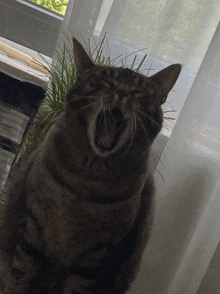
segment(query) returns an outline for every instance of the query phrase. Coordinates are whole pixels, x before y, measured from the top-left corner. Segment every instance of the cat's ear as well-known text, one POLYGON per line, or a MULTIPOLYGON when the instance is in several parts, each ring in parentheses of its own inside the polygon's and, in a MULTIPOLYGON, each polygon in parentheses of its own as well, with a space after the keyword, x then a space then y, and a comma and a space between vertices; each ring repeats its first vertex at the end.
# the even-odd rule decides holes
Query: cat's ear
POLYGON ((73 43, 74 59, 77 71, 77 74, 81 74, 85 71, 91 69, 95 67, 95 65, 91 60, 83 47, 76 38, 73 37, 73 43))
POLYGON ((171 90, 176 82, 179 76, 182 66, 179 64, 174 64, 169 66, 152 76, 150 78, 157 86, 159 90, 162 94, 162 99, 161 104, 163 104, 166 100, 168 94, 171 90))

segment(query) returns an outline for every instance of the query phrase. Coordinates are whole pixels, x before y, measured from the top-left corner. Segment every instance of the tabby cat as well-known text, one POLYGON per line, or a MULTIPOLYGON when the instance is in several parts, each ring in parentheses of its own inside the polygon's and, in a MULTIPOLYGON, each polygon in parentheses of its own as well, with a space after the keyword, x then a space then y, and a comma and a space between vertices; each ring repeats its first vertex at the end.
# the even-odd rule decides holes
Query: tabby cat
POLYGON ((90 59, 80 43, 73 37, 75 63, 77 70, 77 78, 66 94, 64 111, 51 128, 44 142, 32 154, 8 191, 8 199, 3 219, 4 224, 1 238, 3 254, 3 264, 2 277, 4 285, 4 294, 122 294, 128 290, 138 270, 142 254, 150 235, 153 217, 153 206, 154 184, 149 170, 148 161, 150 146, 161 129, 163 121, 161 106, 178 78, 181 68, 179 64, 172 65, 149 78, 129 69, 95 65, 90 59))

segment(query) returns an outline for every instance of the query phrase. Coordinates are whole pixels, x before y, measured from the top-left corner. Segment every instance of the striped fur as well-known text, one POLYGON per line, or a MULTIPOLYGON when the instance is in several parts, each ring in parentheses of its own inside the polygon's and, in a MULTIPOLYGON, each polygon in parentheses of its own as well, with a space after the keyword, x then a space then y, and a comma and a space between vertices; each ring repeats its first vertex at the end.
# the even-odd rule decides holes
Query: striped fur
POLYGON ((153 180, 148 167, 148 158, 150 146, 162 127, 163 117, 161 107, 179 75, 180 65, 174 65, 169 67, 150 78, 134 72, 129 69, 97 66, 93 64, 80 44, 74 38, 74 55, 78 73, 76 83, 67 91, 64 111, 51 128, 44 142, 31 156, 8 191, 8 200, 4 215, 4 229, 1 233, 3 256, 3 268, 2 275, 5 287, 4 294, 116 294, 125 293, 129 288, 138 270, 142 254, 150 235, 153 217, 153 199, 154 189, 153 180))

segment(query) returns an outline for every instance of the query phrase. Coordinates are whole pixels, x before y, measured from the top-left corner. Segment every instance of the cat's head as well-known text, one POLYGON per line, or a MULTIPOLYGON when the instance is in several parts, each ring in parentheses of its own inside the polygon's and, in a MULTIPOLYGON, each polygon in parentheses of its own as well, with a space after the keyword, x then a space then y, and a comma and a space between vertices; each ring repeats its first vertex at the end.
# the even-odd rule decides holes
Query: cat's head
POLYGON ((66 97, 66 108, 67 112, 77 115, 86 129, 85 134, 88 138, 91 146, 96 154, 103 157, 130 149, 134 144, 148 148, 162 128, 163 116, 161 106, 166 100, 168 94, 173 87, 181 71, 181 65, 175 64, 168 67, 150 77, 146 77, 127 68, 120 68, 95 65, 88 56, 82 45, 73 37, 74 53, 74 58, 77 71, 77 79, 73 86, 68 90, 66 97))

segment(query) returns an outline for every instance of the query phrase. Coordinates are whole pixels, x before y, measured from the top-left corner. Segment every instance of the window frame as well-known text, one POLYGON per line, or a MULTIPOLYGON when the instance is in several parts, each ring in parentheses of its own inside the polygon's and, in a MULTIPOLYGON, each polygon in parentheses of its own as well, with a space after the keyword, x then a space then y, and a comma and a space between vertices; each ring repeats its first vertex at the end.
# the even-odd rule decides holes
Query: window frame
POLYGON ((19 44, 33 50, 50 57, 52 57, 60 31, 62 23, 64 16, 57 13, 39 5, 34 3, 27 0, 0 0, 0 36, 4 38, 19 44))

